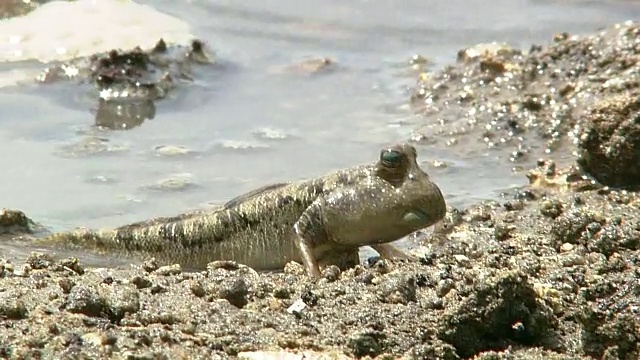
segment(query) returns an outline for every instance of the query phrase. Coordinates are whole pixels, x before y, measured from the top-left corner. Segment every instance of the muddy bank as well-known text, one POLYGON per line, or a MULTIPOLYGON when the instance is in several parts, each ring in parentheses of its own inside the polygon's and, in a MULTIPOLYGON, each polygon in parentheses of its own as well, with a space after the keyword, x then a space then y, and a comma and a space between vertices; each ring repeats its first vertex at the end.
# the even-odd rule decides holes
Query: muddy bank
MULTIPOLYGON (((132 270, 88 269, 75 259, 54 259, 46 255, 33 255, 23 263, 2 262, 0 314, 6 328, 0 335, 2 354, 19 358, 34 356, 132 356, 136 358, 207 358, 213 354, 225 358, 252 351, 273 350, 331 352, 347 357, 466 358, 481 354, 481 358, 564 359, 589 356, 610 359, 634 359, 638 357, 640 290, 638 267, 640 263, 640 198, 634 193, 598 188, 574 175, 576 169, 555 170, 551 163, 545 163, 529 174, 532 184, 508 196, 503 203, 487 202, 463 210, 450 209, 446 233, 417 236, 427 244, 414 250, 421 260, 416 263, 391 263, 373 258, 351 270, 327 272, 325 278, 315 283, 307 278, 302 267, 292 263, 281 274, 261 274, 231 262, 210 263, 207 271, 187 274, 178 266, 157 267, 152 260, 132 270)), ((20 224, 25 218, 16 216, 20 224)))
MULTIPOLYGON (((597 107, 615 96, 637 98, 640 81, 640 46, 638 42, 640 27, 637 23, 629 22, 612 26, 588 36, 575 36, 565 33, 557 34, 549 44, 533 45, 528 49, 516 49, 501 43, 482 44, 459 51, 457 62, 437 71, 420 73, 411 100, 414 108, 425 115, 425 127, 416 131, 415 140, 430 143, 446 144, 454 152, 464 156, 483 154, 500 157, 506 166, 512 166, 517 169, 529 169, 539 157, 552 158, 562 165, 573 163, 573 153, 579 152, 582 139, 591 129, 597 107)), ((607 169, 591 167, 596 174, 607 169)), ((606 181, 610 176, 602 175, 600 179, 606 181)))
MULTIPOLYGON (((150 359, 161 358, 221 358, 258 356, 253 351, 311 352, 325 358, 392 358, 573 359, 577 358, 638 359, 640 334, 640 199, 635 192, 603 186, 593 179, 616 185, 616 177, 600 176, 613 166, 592 167, 599 164, 629 164, 633 156, 627 134, 634 134, 634 88, 614 91, 580 78, 585 89, 566 116, 559 118, 552 105, 537 106, 526 97, 531 90, 552 88, 547 84, 506 87, 512 96, 480 86, 476 90, 485 104, 506 101, 507 114, 495 121, 492 113, 463 131, 457 125, 468 124, 468 118, 458 116, 478 108, 480 102, 456 102, 435 115, 452 111, 450 121, 441 121, 431 140, 467 143, 461 151, 485 151, 487 131, 501 141, 489 146, 510 155, 517 148, 524 154, 513 157, 524 169, 535 168, 525 174, 532 184, 505 195, 502 202, 484 202, 465 209, 450 209, 445 226, 432 236, 428 231, 415 236, 424 245, 414 250, 421 260, 414 263, 389 263, 374 258, 346 272, 328 271, 324 280, 310 282, 300 265, 290 264, 282 274, 260 274, 233 262, 216 262, 200 273, 186 273, 178 266, 157 267, 152 260, 128 270, 87 268, 77 259, 57 259, 38 253, 23 261, 2 261, 0 268, 0 355, 9 358, 51 358, 102 357, 150 359), (580 153, 580 169, 537 160, 538 156, 575 152, 580 153), (568 141, 575 130, 582 134, 575 143, 568 141), (602 151, 604 142, 617 151, 602 151)), ((2 237, 13 239, 33 230, 34 224, 19 212, 3 212, 0 217, 2 237)), ((555 54, 560 44, 582 50, 605 33, 580 40, 562 39, 557 43, 536 50, 531 54, 555 54)), ((462 62, 445 70, 453 73, 463 67, 503 72, 499 63, 462 62)), ((546 68, 568 66, 580 57, 548 56, 546 68)), ((602 53, 617 47, 618 42, 601 39, 602 53)), ((621 71, 618 78, 624 83, 638 75, 621 71)), ((452 75, 449 89, 462 80, 452 75)), ((572 157, 558 157, 562 162, 573 163, 572 157)), ((510 53, 511 59, 526 59, 510 53)))

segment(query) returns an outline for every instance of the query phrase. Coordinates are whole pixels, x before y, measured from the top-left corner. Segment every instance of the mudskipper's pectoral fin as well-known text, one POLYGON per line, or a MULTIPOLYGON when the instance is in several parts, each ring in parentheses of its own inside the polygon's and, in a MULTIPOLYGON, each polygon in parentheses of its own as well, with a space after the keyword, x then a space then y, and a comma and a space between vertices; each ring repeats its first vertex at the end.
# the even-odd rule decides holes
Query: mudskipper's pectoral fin
POLYGON ((417 258, 407 253, 388 243, 384 244, 380 244, 372 245, 371 246, 374 250, 379 253, 380 257, 387 260, 406 260, 413 261, 417 260, 417 258))
POLYGON ((304 211, 294 226, 295 237, 294 241, 298 249, 302 261, 309 276, 316 278, 321 277, 318 261, 315 257, 314 249, 323 244, 328 242, 326 231, 322 222, 321 211, 322 205, 318 202, 314 202, 311 206, 304 211))

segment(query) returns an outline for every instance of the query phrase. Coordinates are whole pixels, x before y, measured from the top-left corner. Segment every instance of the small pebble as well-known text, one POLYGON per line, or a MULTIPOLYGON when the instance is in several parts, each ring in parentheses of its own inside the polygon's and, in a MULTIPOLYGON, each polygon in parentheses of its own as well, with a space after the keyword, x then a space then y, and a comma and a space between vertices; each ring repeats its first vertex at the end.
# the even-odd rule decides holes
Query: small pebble
POLYGON ((287 307, 287 312, 291 314, 295 313, 299 313, 303 311, 306 307, 307 306, 303 300, 301 299, 297 299, 288 309, 287 307))
POLYGON ((193 180, 192 180, 190 175, 186 174, 181 174, 171 178, 165 179, 160 181, 154 186, 151 187, 158 190, 169 191, 179 191, 184 190, 190 187, 194 186, 193 180))
POLYGON ((159 266, 156 259, 154 258, 152 258, 144 262, 142 266, 144 270, 150 273, 158 269, 160 267, 159 266))
POLYGON ((206 294, 206 290, 202 282, 198 281, 194 281, 190 282, 190 289, 193 294, 197 297, 204 297, 206 294))
POLYGON ((470 263, 470 259, 466 256, 461 254, 455 254, 457 255, 453 255, 455 259, 458 264, 465 267, 469 267, 471 262, 470 263))
POLYGON ((570 243, 563 243, 560 248, 561 251, 564 252, 569 252, 573 250, 574 249, 574 245, 570 243))
POLYGON ((151 281, 147 278, 142 276, 134 276, 130 281, 131 283, 135 285, 137 289, 142 289, 147 288, 152 286, 152 285, 151 281))
POLYGON ((157 146, 155 149, 158 155, 165 156, 177 156, 186 155, 190 153, 191 151, 185 147, 184 146, 162 145, 161 146, 157 146))
POLYGON ((168 276, 173 275, 177 275, 181 273, 182 269, 180 264, 175 264, 171 265, 163 266, 154 271, 159 275, 168 276))
POLYGON ((103 338, 100 334, 93 332, 89 333, 86 333, 83 335, 81 337, 84 344, 90 344, 94 346, 101 346, 103 343, 103 338))
POLYGON ((565 267, 569 267, 586 264, 586 261, 584 257, 577 254, 566 254, 568 255, 562 257, 561 261, 563 266, 565 267))
POLYGON ((439 281, 436 290, 437 295, 440 297, 444 297, 451 290, 455 288, 455 283, 450 279, 444 279, 439 281))

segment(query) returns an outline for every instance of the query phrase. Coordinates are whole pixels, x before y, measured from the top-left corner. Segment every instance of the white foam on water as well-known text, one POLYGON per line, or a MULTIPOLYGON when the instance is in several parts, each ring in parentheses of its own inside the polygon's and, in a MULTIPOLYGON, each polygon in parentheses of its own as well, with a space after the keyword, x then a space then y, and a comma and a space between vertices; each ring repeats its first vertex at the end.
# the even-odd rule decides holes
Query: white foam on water
MULTIPOLYGON (((16 17, 0 21, 0 63, 34 60, 44 63, 56 60, 65 60, 89 55, 114 49, 129 49, 139 46, 144 49, 152 48, 161 37, 167 42, 184 44, 193 39, 190 25, 179 19, 158 11, 149 6, 136 3, 130 0, 78 0, 73 2, 57 1, 46 3, 25 16, 16 17)), ((0 70, 0 87, 9 86, 26 79, 32 79, 37 70, 30 68, 0 70)))

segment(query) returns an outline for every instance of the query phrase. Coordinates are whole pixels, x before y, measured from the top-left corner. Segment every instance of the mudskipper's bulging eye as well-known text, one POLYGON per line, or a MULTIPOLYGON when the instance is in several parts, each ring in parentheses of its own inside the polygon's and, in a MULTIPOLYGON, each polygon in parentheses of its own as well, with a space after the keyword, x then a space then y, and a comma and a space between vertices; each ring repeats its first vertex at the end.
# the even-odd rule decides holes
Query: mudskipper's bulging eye
POLYGON ((381 155, 381 160, 386 164, 384 165, 394 166, 398 166, 402 164, 403 160, 403 154, 400 152, 396 150, 384 150, 381 155))

